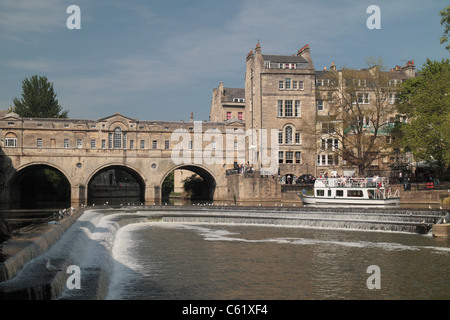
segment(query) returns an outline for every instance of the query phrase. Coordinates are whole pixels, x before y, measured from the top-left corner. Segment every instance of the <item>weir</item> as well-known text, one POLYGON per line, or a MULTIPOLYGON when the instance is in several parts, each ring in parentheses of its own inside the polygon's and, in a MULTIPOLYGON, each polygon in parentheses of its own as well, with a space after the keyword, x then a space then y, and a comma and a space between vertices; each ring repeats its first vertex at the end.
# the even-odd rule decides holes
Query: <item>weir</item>
MULTIPOLYGON (((92 208, 79 215, 65 232, 53 231, 53 236, 44 235, 45 241, 37 245, 31 245, 0 265, 3 272, 0 281, 0 299, 105 299, 113 267, 112 249, 116 233, 123 226, 134 223, 153 222, 161 221, 165 222, 201 224, 205 223, 220 224, 233 224, 320 228, 328 228, 392 232, 427 233, 433 224, 438 223, 448 212, 442 211, 398 209, 324 208, 277 208, 269 207, 199 206, 141 206, 122 208, 92 208), (66 272, 69 265, 78 265, 81 270, 81 289, 67 289, 66 282, 71 274, 66 272), (45 263, 47 257, 61 272, 52 273, 46 270, 45 263)), ((62 226, 55 225, 55 231, 62 226)))

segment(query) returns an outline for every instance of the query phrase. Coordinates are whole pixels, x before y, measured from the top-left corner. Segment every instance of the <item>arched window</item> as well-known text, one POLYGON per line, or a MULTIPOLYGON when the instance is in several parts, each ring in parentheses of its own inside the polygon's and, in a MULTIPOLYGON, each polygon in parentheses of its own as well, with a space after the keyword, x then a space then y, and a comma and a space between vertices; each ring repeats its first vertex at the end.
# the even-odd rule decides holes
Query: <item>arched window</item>
POLYGON ((113 138, 113 145, 114 149, 120 149, 122 145, 122 132, 120 128, 118 127, 114 129, 113 138))
POLYGON ((293 130, 291 126, 287 126, 285 129, 285 143, 288 144, 292 144, 293 132, 293 130))

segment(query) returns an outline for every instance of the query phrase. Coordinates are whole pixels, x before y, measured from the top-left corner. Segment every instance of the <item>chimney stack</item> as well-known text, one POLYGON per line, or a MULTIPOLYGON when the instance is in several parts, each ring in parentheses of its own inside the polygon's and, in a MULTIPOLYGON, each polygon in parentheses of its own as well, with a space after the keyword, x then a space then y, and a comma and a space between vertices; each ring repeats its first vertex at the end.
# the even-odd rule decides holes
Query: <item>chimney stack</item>
POLYGON ((334 61, 331 62, 330 70, 332 71, 336 71, 336 66, 334 61))
POLYGON ((302 57, 306 60, 307 60, 310 65, 310 68, 313 69, 314 69, 314 66, 312 60, 310 56, 310 49, 308 44, 298 50, 297 56, 301 56, 302 57))

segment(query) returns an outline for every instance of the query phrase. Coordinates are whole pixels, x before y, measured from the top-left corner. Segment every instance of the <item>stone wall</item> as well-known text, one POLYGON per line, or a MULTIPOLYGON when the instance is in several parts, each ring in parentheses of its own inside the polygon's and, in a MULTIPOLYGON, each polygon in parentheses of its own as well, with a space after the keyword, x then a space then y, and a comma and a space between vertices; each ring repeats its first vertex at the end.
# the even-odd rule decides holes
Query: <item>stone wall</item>
POLYGON ((227 195, 230 200, 243 201, 279 201, 281 198, 281 188, 278 182, 278 180, 271 177, 262 177, 258 175, 247 175, 241 174, 239 175, 233 175, 227 176, 227 195))

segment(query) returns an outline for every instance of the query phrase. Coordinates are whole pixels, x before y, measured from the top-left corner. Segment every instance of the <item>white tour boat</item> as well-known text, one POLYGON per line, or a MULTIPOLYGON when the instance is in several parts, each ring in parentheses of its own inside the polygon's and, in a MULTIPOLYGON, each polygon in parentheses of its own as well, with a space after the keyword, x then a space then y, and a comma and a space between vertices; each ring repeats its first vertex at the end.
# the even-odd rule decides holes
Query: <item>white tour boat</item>
POLYGON ((362 178, 350 178, 340 177, 338 178, 319 178, 315 181, 314 188, 314 195, 309 196, 304 193, 299 195, 304 204, 330 204, 334 205, 338 204, 351 205, 400 205, 399 190, 393 191, 389 184, 389 179, 384 177, 362 178))

